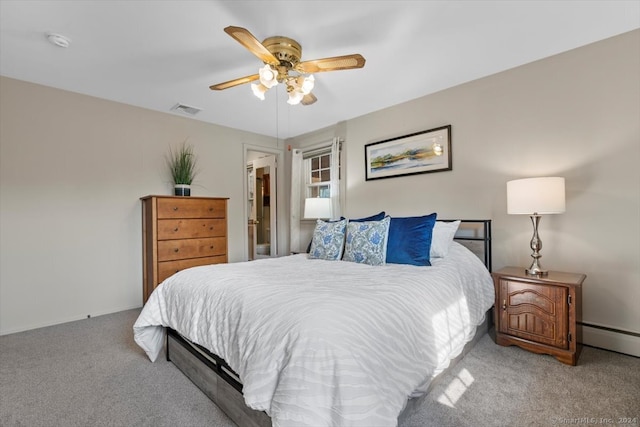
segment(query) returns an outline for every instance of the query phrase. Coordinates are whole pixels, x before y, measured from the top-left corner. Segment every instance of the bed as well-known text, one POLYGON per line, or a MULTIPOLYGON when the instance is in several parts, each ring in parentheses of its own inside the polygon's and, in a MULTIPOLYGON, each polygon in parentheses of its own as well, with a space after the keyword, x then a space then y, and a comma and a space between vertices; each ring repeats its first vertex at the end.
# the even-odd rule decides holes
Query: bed
POLYGON ((432 259, 431 267, 393 264, 375 266, 353 262, 310 259, 307 253, 248 262, 195 267, 179 272, 162 283, 151 295, 134 326, 134 338, 153 362, 159 357, 166 343, 167 358, 173 362, 238 424, 244 426, 378 426, 397 425, 418 398, 425 395, 434 379, 464 354, 474 339, 486 332, 494 297, 491 275, 490 220, 463 222, 445 257, 432 259))

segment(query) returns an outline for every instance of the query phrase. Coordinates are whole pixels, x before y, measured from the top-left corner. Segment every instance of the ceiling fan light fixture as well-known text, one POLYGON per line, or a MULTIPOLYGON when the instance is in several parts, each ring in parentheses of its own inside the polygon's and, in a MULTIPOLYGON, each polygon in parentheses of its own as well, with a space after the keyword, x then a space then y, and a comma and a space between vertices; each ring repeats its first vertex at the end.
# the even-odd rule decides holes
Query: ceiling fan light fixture
POLYGON ((306 77, 300 76, 299 79, 302 78, 302 81, 300 85, 300 89, 304 96, 308 94, 313 90, 315 82, 315 79, 313 75, 310 75, 306 77))
POLYGON ((259 69, 260 83, 268 89, 278 84, 278 71, 273 69, 268 63, 265 66, 259 69))
POLYGON ((261 100, 265 100, 265 94, 268 89, 268 88, 261 83, 257 84, 256 83, 252 83, 251 85, 252 91, 255 96, 261 100))
POLYGON ((262 61, 265 65, 258 69, 258 73, 209 86, 210 90, 222 90, 259 80, 260 84, 252 84, 252 91, 259 98, 264 100, 266 91, 279 83, 285 84, 289 98, 287 102, 291 105, 310 105, 316 102, 317 98, 312 92, 316 80, 311 73, 362 68, 366 60, 359 54, 353 54, 305 61, 301 62, 302 48, 298 42, 287 37, 279 36, 269 37, 261 42, 245 28, 233 26, 227 26, 224 31, 262 61))
POLYGON ((288 91, 289 98, 287 101, 288 104, 293 105, 298 105, 302 100, 304 96, 304 95, 301 91, 293 89, 293 90, 288 91))

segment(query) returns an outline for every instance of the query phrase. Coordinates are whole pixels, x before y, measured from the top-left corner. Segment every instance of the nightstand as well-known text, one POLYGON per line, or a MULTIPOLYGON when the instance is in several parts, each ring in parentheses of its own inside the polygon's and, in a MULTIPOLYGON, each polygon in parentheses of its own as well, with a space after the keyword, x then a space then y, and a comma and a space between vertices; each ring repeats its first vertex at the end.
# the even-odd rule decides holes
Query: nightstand
POLYGON ((550 271, 544 276, 532 276, 525 273, 525 267, 506 267, 493 273, 496 298, 495 305, 495 327, 496 343, 504 346, 515 345, 533 352, 552 355, 565 364, 576 365, 582 346, 581 314, 582 283, 586 278, 585 274, 550 271))

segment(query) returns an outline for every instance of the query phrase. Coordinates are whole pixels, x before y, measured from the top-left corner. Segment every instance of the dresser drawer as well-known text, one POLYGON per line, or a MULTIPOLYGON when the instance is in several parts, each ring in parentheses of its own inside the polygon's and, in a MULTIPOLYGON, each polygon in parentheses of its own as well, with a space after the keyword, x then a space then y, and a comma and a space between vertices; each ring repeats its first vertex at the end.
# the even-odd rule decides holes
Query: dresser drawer
POLYGON ((213 238, 191 239, 165 240, 158 242, 158 261, 166 261, 200 257, 208 257, 226 254, 226 237, 215 237, 213 238))
POLYGON ((224 218, 226 215, 226 200, 187 198, 159 198, 157 201, 157 218, 224 218))
POLYGON ((185 269, 197 266, 222 263, 228 262, 225 255, 211 257, 195 258, 176 261, 167 261, 158 263, 158 283, 160 283, 177 272, 185 269))
POLYGON ((163 219, 158 221, 157 230, 158 240, 181 239, 212 237, 219 237, 226 236, 226 219, 163 219))

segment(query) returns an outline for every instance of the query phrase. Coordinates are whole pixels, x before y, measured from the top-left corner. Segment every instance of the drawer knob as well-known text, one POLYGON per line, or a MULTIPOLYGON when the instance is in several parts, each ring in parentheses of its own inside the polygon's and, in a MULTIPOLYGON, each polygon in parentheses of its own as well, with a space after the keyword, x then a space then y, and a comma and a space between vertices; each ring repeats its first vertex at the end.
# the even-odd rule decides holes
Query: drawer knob
POLYGON ((179 252, 179 248, 175 248, 174 251, 175 253, 179 252))
POLYGON ((507 307, 506 303, 506 299, 504 300, 503 301, 502 307, 503 311, 506 311, 507 307))
POLYGON ((215 247, 212 245, 211 244, 210 249, 213 249, 215 247))
POLYGON ((178 211, 178 207, 176 206, 174 206, 173 210, 176 211, 178 211))
POLYGON ((176 232, 180 229, 177 227, 176 228, 175 227, 173 231, 176 232))
POLYGON ((212 212, 213 210, 212 206, 211 208, 210 206, 209 211, 212 212))
POLYGON ((208 229, 213 230, 213 226, 212 226, 208 229))

